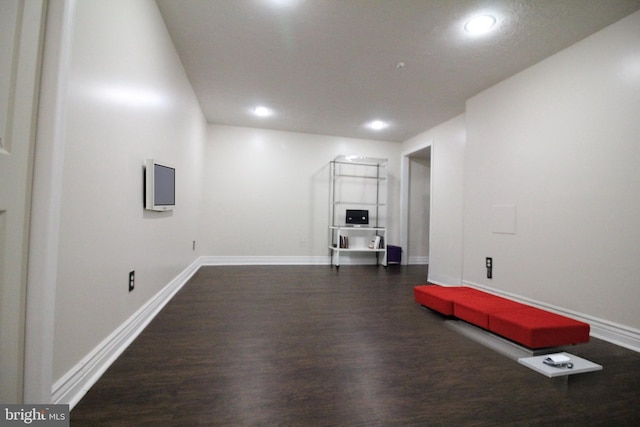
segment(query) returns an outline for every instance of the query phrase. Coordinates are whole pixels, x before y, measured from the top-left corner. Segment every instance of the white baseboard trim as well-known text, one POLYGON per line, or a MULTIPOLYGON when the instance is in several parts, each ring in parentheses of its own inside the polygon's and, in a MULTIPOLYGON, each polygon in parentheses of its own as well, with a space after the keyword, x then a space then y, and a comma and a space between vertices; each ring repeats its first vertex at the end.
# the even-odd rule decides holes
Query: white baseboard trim
POLYGON ((110 366, 125 350, 200 267, 202 259, 197 259, 152 298, 139 309, 119 327, 115 330, 70 370, 53 384, 51 401, 56 404, 69 404, 72 409, 110 366))
POLYGON ((427 256, 413 256, 408 258, 408 264, 411 265, 422 265, 429 264, 429 257, 427 256))
POLYGON ((376 258, 368 259, 364 259, 360 258, 360 259, 349 258, 342 255, 341 254, 340 261, 340 265, 378 265, 378 264, 375 259, 376 258))
POLYGON ((428 283, 431 284, 447 287, 450 286, 461 286, 459 285, 452 285, 448 283, 442 281, 431 279, 433 278, 428 278, 428 283))
POLYGON ((483 285, 468 281, 463 281, 463 285, 480 289, 501 296, 508 298, 536 307, 570 317, 584 322, 590 324, 590 335, 594 337, 628 349, 633 351, 640 352, 640 330, 585 314, 577 312, 561 307, 527 298, 514 294, 502 291, 483 285))
POLYGON ((640 352, 640 331, 625 326, 595 318, 590 316, 585 316, 586 322, 590 324, 591 328, 590 335, 594 337, 628 349, 633 351, 640 352))
MULTIPOLYGON (((331 265, 331 256, 204 256, 200 258, 202 266, 217 266, 256 265, 331 265)), ((340 265, 376 265, 376 259, 370 256, 364 257, 355 256, 351 257, 345 254, 341 254, 340 261, 340 265)))
MULTIPOLYGON (((201 257, 191 264, 106 338, 76 365, 53 384, 51 402, 58 404, 69 404, 72 409, 103 374, 173 297, 187 282, 200 267, 206 265, 330 265, 329 257, 214 257, 201 257)), ((640 353, 640 331, 635 329, 555 306, 497 290, 486 286, 464 280, 463 284, 547 310, 561 314, 589 323, 591 327, 591 336, 640 353)), ((430 279, 432 283, 447 285, 430 279)))
POLYGON ((71 410, 75 406, 111 365, 126 349, 174 296, 202 266, 211 265, 330 265, 330 257, 296 257, 286 256, 282 257, 272 256, 245 257, 233 256, 209 256, 198 258, 123 323, 99 344, 78 363, 53 384, 51 392, 51 402, 58 404, 69 404, 71 410))
POLYGON ((440 275, 435 274, 429 271, 428 278, 428 282, 434 284, 445 286, 459 286, 462 284, 460 278, 454 278, 446 276, 440 275))
POLYGON ((330 265, 330 256, 204 256, 199 259, 202 266, 245 265, 330 265))

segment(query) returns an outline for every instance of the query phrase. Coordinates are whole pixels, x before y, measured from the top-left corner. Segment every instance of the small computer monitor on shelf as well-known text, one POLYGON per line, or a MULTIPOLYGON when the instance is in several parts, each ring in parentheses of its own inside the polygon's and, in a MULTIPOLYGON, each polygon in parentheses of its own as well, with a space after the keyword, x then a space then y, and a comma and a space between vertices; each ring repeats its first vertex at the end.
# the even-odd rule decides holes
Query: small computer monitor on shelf
POLYGON ((346 209, 346 225, 350 226, 354 226, 369 225, 369 210, 358 210, 346 209))

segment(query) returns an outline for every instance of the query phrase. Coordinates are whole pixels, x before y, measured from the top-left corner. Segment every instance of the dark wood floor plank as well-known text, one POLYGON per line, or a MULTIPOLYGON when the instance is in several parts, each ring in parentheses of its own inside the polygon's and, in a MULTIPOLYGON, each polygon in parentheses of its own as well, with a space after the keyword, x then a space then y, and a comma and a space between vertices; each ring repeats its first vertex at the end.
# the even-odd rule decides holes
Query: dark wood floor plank
POLYGON ((640 354, 595 339, 570 351, 604 366, 604 371, 572 376, 567 391, 553 381, 445 327, 440 316, 413 303, 412 286, 426 282, 426 266, 380 267, 372 266, 233 266, 202 268, 150 324, 70 413, 73 426, 297 425, 304 426, 329 425, 640 425, 640 354))

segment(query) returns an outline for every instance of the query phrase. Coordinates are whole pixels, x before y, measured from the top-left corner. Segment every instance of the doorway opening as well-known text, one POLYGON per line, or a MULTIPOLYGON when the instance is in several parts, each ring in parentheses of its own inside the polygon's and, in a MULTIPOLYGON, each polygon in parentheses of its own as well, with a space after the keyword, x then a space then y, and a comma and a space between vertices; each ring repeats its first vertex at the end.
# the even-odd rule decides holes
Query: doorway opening
POLYGON ((401 244, 404 252, 402 264, 429 264, 430 216, 432 204, 431 190, 432 148, 432 142, 430 141, 408 152, 403 153, 402 160, 401 199, 401 244))

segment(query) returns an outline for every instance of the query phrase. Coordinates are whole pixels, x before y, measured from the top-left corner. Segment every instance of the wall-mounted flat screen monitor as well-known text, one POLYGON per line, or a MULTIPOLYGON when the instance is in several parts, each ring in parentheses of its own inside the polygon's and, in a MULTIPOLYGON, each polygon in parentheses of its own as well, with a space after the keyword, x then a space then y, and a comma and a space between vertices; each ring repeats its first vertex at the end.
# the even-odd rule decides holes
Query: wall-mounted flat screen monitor
POLYGON ((145 162, 145 209, 156 211, 165 211, 172 210, 175 206, 176 189, 175 172, 175 168, 165 163, 160 162, 148 158, 145 162))

